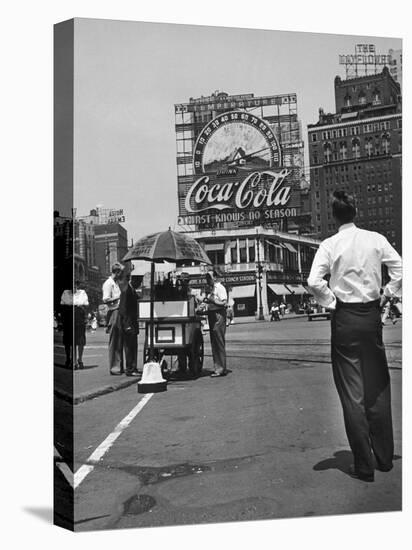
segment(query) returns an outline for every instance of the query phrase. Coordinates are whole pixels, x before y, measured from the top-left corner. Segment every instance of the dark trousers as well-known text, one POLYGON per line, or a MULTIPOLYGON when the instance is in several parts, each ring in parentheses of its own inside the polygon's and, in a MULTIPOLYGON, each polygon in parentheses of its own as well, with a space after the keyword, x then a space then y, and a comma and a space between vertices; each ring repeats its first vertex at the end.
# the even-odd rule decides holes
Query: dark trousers
POLYGON ((135 330, 129 331, 123 331, 123 344, 125 357, 126 373, 130 373, 137 370, 137 357, 138 349, 137 338, 137 334, 135 330))
POLYGON ((211 344, 214 366, 214 371, 217 373, 221 373, 226 372, 226 356, 225 343, 226 321, 226 309, 216 311, 208 311, 208 320, 211 344))
POLYGON ((113 310, 110 317, 109 324, 110 329, 109 336, 109 369, 112 370, 112 369, 116 370, 123 371, 123 333, 122 329, 120 325, 119 312, 118 310, 113 310))
POLYGON ((362 474, 371 474, 374 469, 373 454, 378 467, 388 468, 392 466, 394 448, 391 409, 390 379, 385 350, 382 338, 382 330, 379 301, 351 304, 339 302, 332 318, 332 363, 334 379, 343 409, 345 427, 350 446, 353 453, 355 470, 362 474))

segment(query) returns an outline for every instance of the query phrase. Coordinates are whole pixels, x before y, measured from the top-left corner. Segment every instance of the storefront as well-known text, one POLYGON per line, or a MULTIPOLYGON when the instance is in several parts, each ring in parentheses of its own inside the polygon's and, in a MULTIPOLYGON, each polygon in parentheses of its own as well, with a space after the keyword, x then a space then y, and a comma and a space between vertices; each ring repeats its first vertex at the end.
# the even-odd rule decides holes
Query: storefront
MULTIPOLYGON (((313 258, 319 242, 309 237, 278 232, 270 228, 255 227, 248 229, 202 231, 189 233, 201 243, 214 265, 222 274, 222 282, 228 291, 229 299, 233 299, 235 316, 255 315, 262 302, 263 312, 266 316, 272 303, 284 302, 291 311, 298 310, 310 299, 306 284, 313 258)), ((189 273, 191 287, 203 292, 206 282, 204 268, 183 265, 179 270, 189 273)))

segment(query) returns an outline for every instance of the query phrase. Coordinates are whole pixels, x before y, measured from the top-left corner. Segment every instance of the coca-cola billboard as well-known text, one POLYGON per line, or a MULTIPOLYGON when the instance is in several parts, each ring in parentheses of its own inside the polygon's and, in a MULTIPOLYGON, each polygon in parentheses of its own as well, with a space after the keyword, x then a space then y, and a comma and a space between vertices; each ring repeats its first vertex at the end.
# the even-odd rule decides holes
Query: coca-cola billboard
POLYGON ((193 168, 191 176, 179 179, 179 224, 209 227, 225 224, 249 225, 274 224, 285 218, 296 218, 299 214, 300 198, 296 188, 296 171, 291 167, 283 166, 282 152, 275 134, 269 123, 258 117, 244 111, 231 111, 219 115, 207 124, 198 135, 195 140, 192 154, 193 168))

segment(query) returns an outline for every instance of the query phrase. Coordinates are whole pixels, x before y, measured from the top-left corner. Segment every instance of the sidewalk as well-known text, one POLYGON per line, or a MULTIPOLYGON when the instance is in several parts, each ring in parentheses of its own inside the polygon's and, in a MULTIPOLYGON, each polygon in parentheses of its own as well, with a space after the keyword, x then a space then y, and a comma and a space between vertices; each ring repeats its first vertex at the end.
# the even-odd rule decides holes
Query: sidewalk
MULTIPOLYGON (((140 377, 112 376, 109 371, 107 345, 108 338, 103 329, 98 329, 94 335, 87 334, 87 344, 85 348, 83 360, 85 367, 81 370, 73 371, 64 367, 64 349, 62 343, 62 337, 60 333, 55 334, 54 351, 54 392, 56 396, 75 405, 102 395, 125 388, 137 383, 140 377)), ((139 334, 138 363, 138 369, 142 371, 142 352, 143 336, 139 334)))

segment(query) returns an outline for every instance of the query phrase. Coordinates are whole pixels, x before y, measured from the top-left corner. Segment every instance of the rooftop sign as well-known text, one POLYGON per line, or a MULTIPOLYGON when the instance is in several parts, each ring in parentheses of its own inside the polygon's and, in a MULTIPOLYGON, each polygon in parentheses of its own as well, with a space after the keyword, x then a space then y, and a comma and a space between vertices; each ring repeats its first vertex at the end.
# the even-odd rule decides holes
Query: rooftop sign
POLYGON ((346 77, 352 76, 348 73, 354 72, 354 76, 358 76, 358 68, 362 68, 366 76, 369 68, 375 67, 375 73, 377 66, 391 65, 391 56, 388 54, 378 54, 374 44, 356 44, 354 53, 350 54, 339 54, 339 63, 346 66, 346 77))

